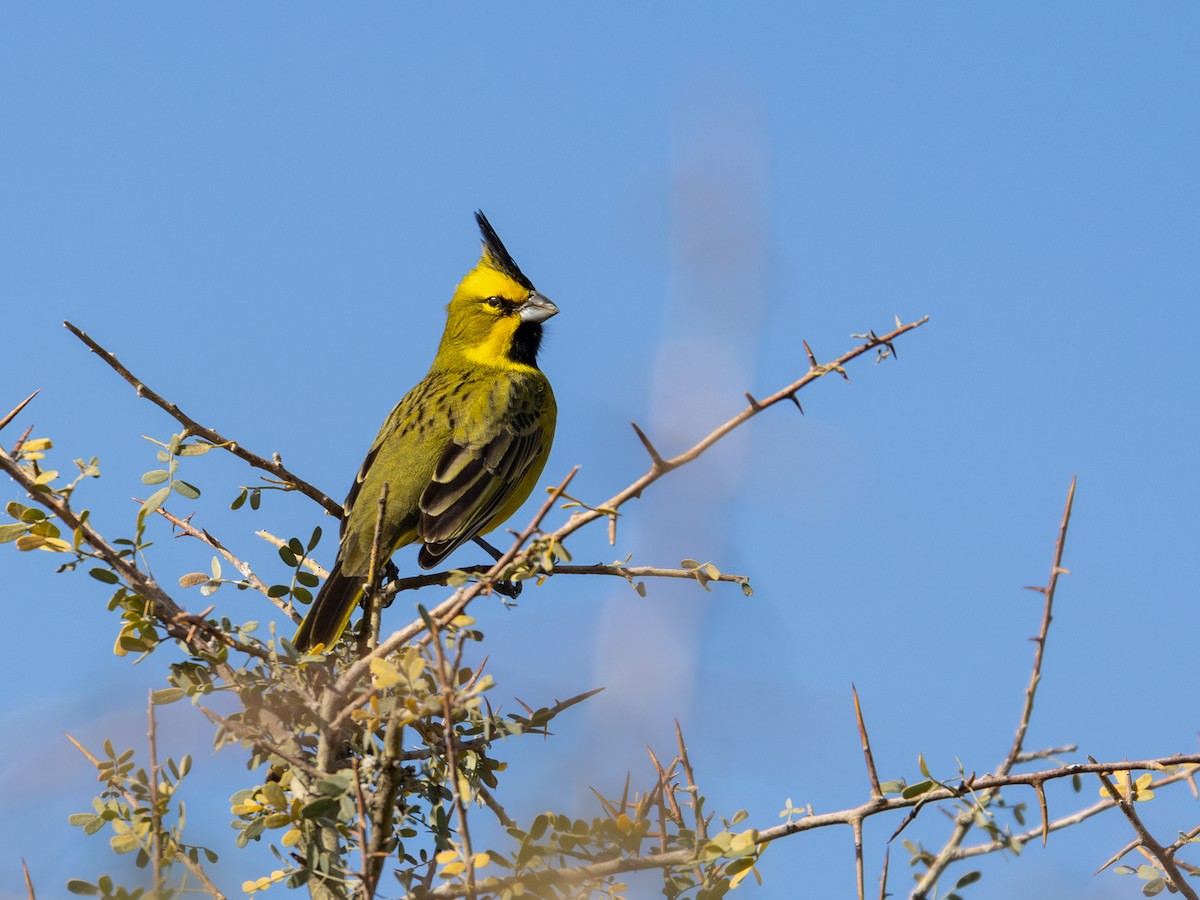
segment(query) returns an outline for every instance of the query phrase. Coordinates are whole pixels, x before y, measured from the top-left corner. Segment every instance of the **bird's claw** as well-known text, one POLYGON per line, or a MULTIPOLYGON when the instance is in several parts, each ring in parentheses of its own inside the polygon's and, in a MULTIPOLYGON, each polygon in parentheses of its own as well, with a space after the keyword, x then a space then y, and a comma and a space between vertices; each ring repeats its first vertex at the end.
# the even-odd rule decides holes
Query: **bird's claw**
POLYGON ((524 585, 520 582, 504 581, 493 583, 492 587, 494 591, 510 599, 515 599, 519 597, 524 585))

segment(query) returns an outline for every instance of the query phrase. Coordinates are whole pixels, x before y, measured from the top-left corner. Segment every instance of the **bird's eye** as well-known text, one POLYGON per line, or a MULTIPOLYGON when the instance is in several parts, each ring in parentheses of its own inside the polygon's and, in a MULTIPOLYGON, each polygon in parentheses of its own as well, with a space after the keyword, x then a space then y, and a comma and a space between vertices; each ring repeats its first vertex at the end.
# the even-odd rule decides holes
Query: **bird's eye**
POLYGON ((502 309, 505 305, 505 301, 500 296, 494 296, 486 298, 485 303, 495 309, 502 309))

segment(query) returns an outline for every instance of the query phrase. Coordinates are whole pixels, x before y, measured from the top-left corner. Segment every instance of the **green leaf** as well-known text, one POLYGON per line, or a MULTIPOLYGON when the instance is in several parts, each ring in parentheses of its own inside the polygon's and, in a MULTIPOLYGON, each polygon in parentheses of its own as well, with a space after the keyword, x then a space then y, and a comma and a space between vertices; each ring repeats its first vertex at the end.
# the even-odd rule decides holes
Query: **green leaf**
POLYGON ((193 485, 183 480, 177 480, 173 482, 173 487, 176 492, 188 499, 195 500, 201 496, 201 491, 193 485))
POLYGON ((215 445, 207 442, 196 442, 198 443, 184 444, 179 447, 179 456, 195 456, 202 455, 215 447, 215 445))
POLYGON ((140 848, 140 841, 136 835, 129 833, 116 835, 110 839, 110 845, 115 853, 120 854, 131 852, 140 848))
POLYGON ((310 552, 318 545, 322 535, 322 530, 320 526, 316 526, 305 549, 310 552))
POLYGON ((278 552, 281 559, 287 566, 294 568, 298 565, 296 555, 289 546, 285 545, 278 548, 278 552))
POLYGON ((160 484, 168 480, 170 476, 166 470, 153 470, 144 473, 141 477, 142 483, 148 485, 160 484))
POLYGON ((40 509, 20 506, 21 511, 19 517, 23 522, 30 523, 36 522, 46 518, 46 514, 40 509))
POLYGON ((155 705, 166 705, 180 700, 184 695, 184 691, 179 688, 167 688, 151 692, 152 700, 155 705))
POLYGON ((933 781, 927 780, 910 786, 905 789, 901 795, 904 799, 909 799, 928 792, 933 788, 933 781))
POLYGON ((12 523, 10 524, 0 525, 0 543, 12 542, 27 532, 27 525, 20 523, 12 523))
POLYGON ((305 571, 299 571, 296 575, 297 582, 307 588, 313 588, 318 586, 320 580, 315 574, 305 571))
POLYGON ((248 491, 244 488, 237 496, 231 504, 229 509, 234 510, 239 509, 246 501, 248 491))
POLYGON ((115 573, 110 570, 98 567, 95 567, 89 570, 89 575, 97 580, 107 584, 118 584, 119 578, 115 573))
POLYGON ((315 819, 323 817, 328 813, 337 808, 337 802, 334 798, 328 797, 321 797, 305 805, 301 811, 301 817, 308 819, 315 819))
POLYGON ((159 509, 170 494, 170 487, 164 487, 155 492, 150 498, 145 501, 142 507, 141 512, 145 515, 152 513, 159 509))
POLYGON ((964 874, 955 884, 955 890, 965 887, 978 881, 982 878, 982 873, 977 870, 964 874))
POLYGON ((71 879, 67 881, 67 888, 69 892, 79 895, 95 895, 100 893, 100 889, 95 885, 79 879, 71 879))

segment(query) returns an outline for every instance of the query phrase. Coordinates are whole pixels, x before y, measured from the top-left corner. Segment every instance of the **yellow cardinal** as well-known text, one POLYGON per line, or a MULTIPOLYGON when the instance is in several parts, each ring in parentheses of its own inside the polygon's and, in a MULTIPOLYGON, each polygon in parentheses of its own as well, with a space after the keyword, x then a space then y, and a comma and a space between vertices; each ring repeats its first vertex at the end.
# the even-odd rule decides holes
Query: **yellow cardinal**
POLYGON ((549 381, 536 365, 544 321, 558 312, 556 305, 537 291, 515 263, 482 212, 475 213, 483 241, 482 258, 458 286, 449 305, 445 331, 429 372, 391 411, 373 443, 346 500, 338 556, 329 577, 315 599, 293 642, 301 650, 332 646, 344 630, 365 591, 382 487, 389 486, 379 539, 381 566, 399 546, 422 543, 418 560, 423 569, 435 565, 460 545, 501 525, 526 501, 543 469, 552 444, 557 409, 549 381))

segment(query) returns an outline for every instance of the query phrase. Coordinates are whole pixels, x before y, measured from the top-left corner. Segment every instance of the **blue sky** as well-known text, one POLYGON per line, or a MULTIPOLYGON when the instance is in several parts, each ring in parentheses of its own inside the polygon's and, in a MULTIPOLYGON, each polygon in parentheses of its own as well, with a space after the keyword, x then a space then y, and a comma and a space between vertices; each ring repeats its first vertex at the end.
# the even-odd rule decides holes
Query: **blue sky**
MULTIPOLYGON (((174 424, 111 374, 60 326, 70 318, 195 417, 342 497, 383 415, 429 364, 452 287, 477 257, 473 209, 484 209, 527 275, 560 306, 541 356, 562 408, 547 484, 579 463, 576 496, 598 503, 644 472, 646 460, 627 423, 638 420, 664 451, 677 451, 740 408, 743 390, 763 396, 804 372, 803 338, 824 360, 853 346, 852 334, 930 315, 884 366, 863 361, 802 397, 807 416, 776 408, 629 508, 615 549, 598 530, 569 544, 577 559, 672 564, 691 556, 752 577, 756 594, 652 583, 645 601, 619 583, 555 580, 510 611, 480 609, 500 701, 540 703, 603 685, 609 690, 558 723, 555 739, 509 750, 510 813, 525 818, 553 805, 594 814, 588 785, 617 792, 627 769, 647 781, 646 743, 668 754, 674 718, 681 720, 712 807, 770 827, 787 799, 832 812, 867 796, 849 692, 857 683, 883 778, 916 777, 918 752, 942 775, 994 767, 1012 740, 1041 607, 1024 585, 1045 583, 1068 481, 1079 474, 1076 510, 1030 747, 1075 743, 1101 760, 1196 751, 1186 684, 1195 675, 1197 378, 1189 337, 1200 324, 1200 13, 1190 4, 644 4, 415 7, 262 3, 256 5, 7 5, 0 14, 0 274, 8 325, 0 407, 43 390, 18 424, 55 439, 62 460, 99 454, 105 476, 80 497, 109 532, 130 530, 140 472, 157 466, 142 433, 165 440, 174 424)), ((95 779, 61 734, 141 746, 145 690, 159 684, 155 662, 136 668, 108 653, 117 629, 97 583, 7 547, 0 556, 11 636, 0 692, 0 791, 20 812, 1 821, 0 896, 21 896, 18 856, 25 855, 40 892, 54 897, 65 878, 118 870, 103 842, 65 824, 86 803, 95 779)), ((1136 897, 1131 879, 1090 874, 1131 835, 1111 816, 1059 835, 1015 861, 991 858, 970 896, 1136 897)), ((167 748, 199 747, 192 837, 225 852, 217 875, 229 891, 270 867, 269 857, 232 851, 224 799, 245 782, 234 753, 210 757, 200 717, 181 705, 164 714, 167 748)), ((188 477, 205 490, 196 519, 271 573, 254 528, 305 536, 326 518, 296 497, 271 498, 259 520, 224 508, 252 473, 213 453, 190 463, 188 477)), ((778 842, 764 856, 762 898, 853 893, 851 836, 838 832, 778 842)), ((208 565, 209 553, 160 532, 155 573, 164 582, 208 565)), ((1187 789, 1157 799, 1145 815, 1164 838, 1197 822, 1187 789)), ((868 873, 878 872, 891 820, 867 828, 868 873)), ((220 593, 223 614, 268 617, 247 594, 220 593)), ((946 835, 941 816, 926 816, 908 831, 933 847, 946 835)), ((1095 784, 1079 798, 1051 793, 1052 814, 1092 802, 1095 784)), ((895 852, 891 889, 903 892, 908 871, 895 852)))

